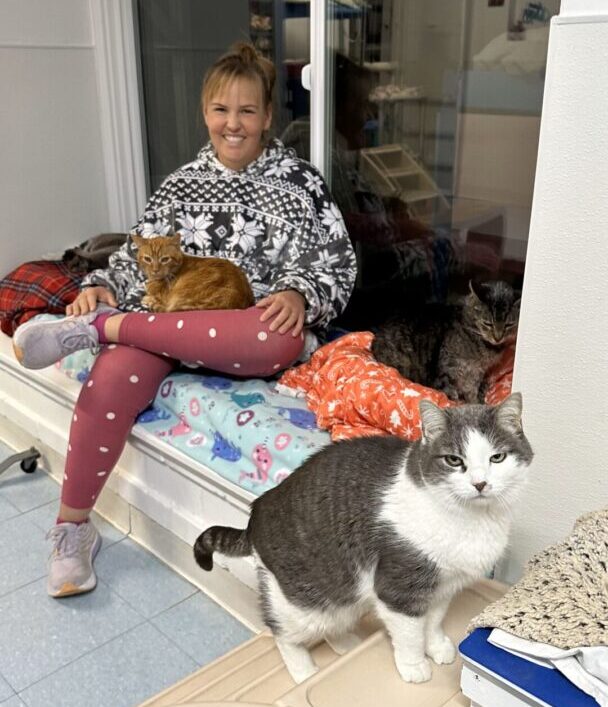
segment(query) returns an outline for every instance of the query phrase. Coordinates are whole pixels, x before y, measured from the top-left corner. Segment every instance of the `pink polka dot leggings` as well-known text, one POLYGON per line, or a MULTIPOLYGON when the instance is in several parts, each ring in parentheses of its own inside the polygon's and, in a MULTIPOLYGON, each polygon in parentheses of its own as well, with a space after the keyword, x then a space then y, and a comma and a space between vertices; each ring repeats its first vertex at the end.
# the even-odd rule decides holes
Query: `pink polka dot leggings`
POLYGON ((289 333, 282 335, 269 330, 270 321, 259 322, 263 310, 254 307, 244 310, 223 310, 168 313, 130 313, 122 320, 117 343, 103 347, 79 396, 72 419, 61 502, 75 509, 87 509, 92 507, 123 449, 132 426, 139 413, 151 404, 162 381, 180 362, 194 363, 212 370, 244 377, 266 377, 286 368, 294 362, 303 350, 303 336, 294 337, 289 333))

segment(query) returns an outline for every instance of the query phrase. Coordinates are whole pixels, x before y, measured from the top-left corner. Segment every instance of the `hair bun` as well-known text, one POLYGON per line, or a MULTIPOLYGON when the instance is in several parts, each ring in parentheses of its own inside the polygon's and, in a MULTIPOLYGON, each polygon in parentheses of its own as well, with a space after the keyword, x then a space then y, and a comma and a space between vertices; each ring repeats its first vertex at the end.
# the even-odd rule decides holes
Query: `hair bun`
POLYGON ((252 44, 244 41, 240 41, 231 46, 231 51, 236 55, 245 63, 257 63, 262 58, 252 44))
POLYGON ((270 60, 266 58, 249 42, 239 41, 232 45, 231 49, 232 53, 240 59, 243 63, 251 66, 261 71, 265 78, 267 83, 268 94, 272 95, 276 78, 276 70, 274 65, 270 60))

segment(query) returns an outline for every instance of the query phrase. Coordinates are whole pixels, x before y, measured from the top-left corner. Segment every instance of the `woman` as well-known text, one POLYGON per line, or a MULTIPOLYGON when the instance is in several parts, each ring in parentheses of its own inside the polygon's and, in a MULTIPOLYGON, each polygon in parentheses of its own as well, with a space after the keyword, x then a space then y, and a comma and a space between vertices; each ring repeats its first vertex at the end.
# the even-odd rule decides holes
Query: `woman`
POLYGON ((134 232, 142 236, 166 234, 173 222, 181 234, 183 250, 193 255, 225 257, 239 264, 246 271, 256 298, 256 306, 246 310, 200 311, 148 314, 140 302, 146 291, 131 238, 110 260, 109 269, 94 271, 83 280, 83 290, 65 312, 71 317, 53 322, 29 322, 17 330, 13 341, 16 357, 28 368, 44 368, 77 349, 102 347, 76 405, 71 426, 59 514, 56 525, 48 532, 54 544, 49 563, 48 593, 60 597, 92 590, 97 583, 92 563, 102 541, 88 517, 103 486, 120 455, 136 416, 151 403, 162 380, 181 362, 197 362, 207 368, 247 377, 272 375, 292 364, 302 354, 304 330, 321 330, 345 308, 354 283, 357 263, 340 213, 317 170, 279 142, 265 138, 271 123, 274 67, 249 45, 241 44, 214 64, 202 84, 201 107, 211 140, 193 161, 170 175, 151 198, 134 232))

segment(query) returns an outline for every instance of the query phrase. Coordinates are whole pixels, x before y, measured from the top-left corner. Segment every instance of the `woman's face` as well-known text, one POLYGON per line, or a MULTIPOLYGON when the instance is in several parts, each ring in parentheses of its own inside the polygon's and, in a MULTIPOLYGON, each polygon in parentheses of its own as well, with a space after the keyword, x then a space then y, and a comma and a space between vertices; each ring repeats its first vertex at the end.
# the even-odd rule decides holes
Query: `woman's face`
POLYGON ((258 157, 263 150, 262 133, 270 127, 272 115, 270 107, 264 108, 262 89, 258 81, 242 78, 238 78, 227 84, 220 92, 210 98, 204 109, 204 119, 218 158, 223 165, 234 170, 241 170, 258 157))

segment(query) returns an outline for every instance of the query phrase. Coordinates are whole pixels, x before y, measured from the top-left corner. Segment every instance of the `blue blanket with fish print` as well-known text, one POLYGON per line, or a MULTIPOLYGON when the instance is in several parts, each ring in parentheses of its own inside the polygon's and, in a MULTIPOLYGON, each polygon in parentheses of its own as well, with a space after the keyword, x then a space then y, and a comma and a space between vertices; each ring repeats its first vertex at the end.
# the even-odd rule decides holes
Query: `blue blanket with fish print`
MULTIPOLYGON (((179 370, 164 379, 151 406, 140 414, 137 421, 147 431, 234 483, 258 495, 278 484, 314 452, 330 442, 329 432, 317 428, 314 413, 308 410, 304 400, 277 393, 274 382, 258 379, 238 380, 222 376, 179 370)), ((62 360, 56 366, 70 377, 84 383, 87 379, 94 358, 89 351, 79 351, 62 360)))

